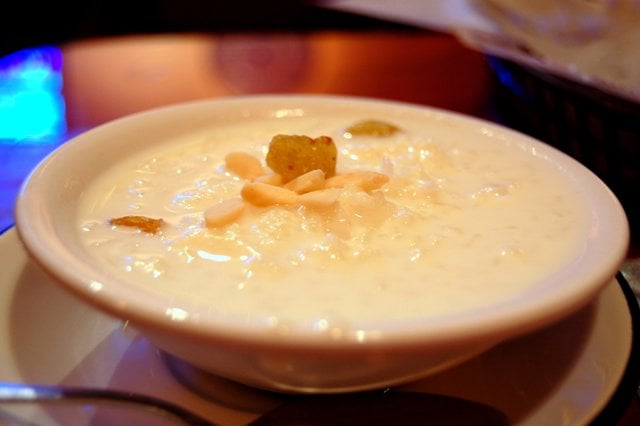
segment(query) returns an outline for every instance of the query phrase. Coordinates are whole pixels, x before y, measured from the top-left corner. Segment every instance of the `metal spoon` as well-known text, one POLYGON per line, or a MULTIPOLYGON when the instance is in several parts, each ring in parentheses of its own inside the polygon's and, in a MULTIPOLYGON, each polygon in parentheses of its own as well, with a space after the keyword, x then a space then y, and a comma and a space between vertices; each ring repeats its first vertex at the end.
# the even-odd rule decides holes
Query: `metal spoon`
POLYGON ((160 415, 172 417, 177 421, 188 425, 201 426, 215 426, 213 423, 173 403, 154 397, 131 392, 103 389, 84 388, 76 387, 35 385, 0 382, 0 403, 42 403, 47 402, 70 403, 113 404, 132 404, 160 415))

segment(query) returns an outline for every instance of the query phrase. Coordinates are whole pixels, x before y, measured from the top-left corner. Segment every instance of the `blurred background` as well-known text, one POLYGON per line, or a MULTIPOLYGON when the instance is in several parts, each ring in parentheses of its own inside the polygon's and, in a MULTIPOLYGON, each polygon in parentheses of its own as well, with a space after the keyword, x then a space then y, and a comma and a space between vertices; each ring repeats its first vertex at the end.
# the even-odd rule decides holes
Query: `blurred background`
POLYGON ((352 95, 404 101, 443 108, 496 121, 536 137, 572 155, 601 177, 622 201, 630 219, 635 243, 640 243, 640 52, 640 3, 636 0, 513 0, 402 0, 390 1, 335 0, 226 1, 206 0, 109 0, 85 2, 4 2, 0 9, 6 23, 0 26, 0 157, 4 174, 0 188, 0 230, 12 224, 12 206, 19 183, 40 158, 68 138, 109 120, 154 107, 191 100, 259 93, 315 93, 352 95))
POLYGON ((13 205, 20 183, 39 160, 61 143, 81 132, 118 117, 155 107, 179 102, 223 96, 266 93, 325 93, 375 97, 425 104, 477 115, 486 115, 489 86, 488 66, 483 55, 465 47, 453 36, 424 28, 325 7, 321 4, 290 0, 274 2, 248 1, 165 0, 128 2, 117 1, 67 2, 6 2, 1 6, 2 14, 13 24, 0 26, 0 162, 3 166, 0 190, 0 230, 11 226, 13 205))
POLYGON ((59 44, 77 39, 121 35, 178 32, 245 32, 268 31, 308 31, 341 28, 356 29, 388 27, 404 28, 405 26, 354 14, 341 12, 323 7, 328 1, 282 0, 272 1, 239 0, 231 1, 209 0, 138 0, 134 2, 121 0, 97 0, 89 2, 4 2, 1 8, 3 17, 10 17, 11 25, 0 25, 0 56, 22 48, 50 44, 59 44))

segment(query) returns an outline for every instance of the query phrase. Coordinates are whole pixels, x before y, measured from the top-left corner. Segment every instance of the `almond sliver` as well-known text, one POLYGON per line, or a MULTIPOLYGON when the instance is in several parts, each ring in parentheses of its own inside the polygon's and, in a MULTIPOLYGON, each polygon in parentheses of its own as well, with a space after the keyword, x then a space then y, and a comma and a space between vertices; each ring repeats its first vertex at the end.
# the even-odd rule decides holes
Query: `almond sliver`
POLYGON ((264 169, 259 159, 250 154, 242 152, 231 152, 225 156, 225 167, 230 171, 243 179, 252 180, 264 174, 264 169))
POLYGON ((325 188, 343 188, 349 186, 355 186, 365 191, 372 191, 381 187, 389 181, 389 176, 381 173, 370 171, 356 171, 332 176, 325 181, 325 188))
POLYGON ((242 213, 245 207, 245 204, 241 198, 230 198, 222 201, 208 208, 204 213, 205 222, 208 227, 219 227, 224 226, 236 220, 242 213))
POLYGON ((241 191, 241 195, 244 200, 256 206, 262 206, 281 205, 292 204, 296 202, 298 195, 297 193, 291 190, 281 187, 259 182, 249 182, 244 185, 241 191))
POLYGON ((253 181, 267 184, 272 185, 278 186, 282 185, 283 180, 281 175, 274 173, 269 173, 261 176, 256 177, 253 181))
POLYGON ((328 208, 336 203, 343 189, 335 188, 328 188, 305 193, 298 197, 298 201, 300 204, 310 208, 319 209, 328 208))
POLYGON ((303 194, 323 188, 325 180, 325 173, 320 169, 315 169, 299 176, 286 183, 284 187, 300 194, 303 194))

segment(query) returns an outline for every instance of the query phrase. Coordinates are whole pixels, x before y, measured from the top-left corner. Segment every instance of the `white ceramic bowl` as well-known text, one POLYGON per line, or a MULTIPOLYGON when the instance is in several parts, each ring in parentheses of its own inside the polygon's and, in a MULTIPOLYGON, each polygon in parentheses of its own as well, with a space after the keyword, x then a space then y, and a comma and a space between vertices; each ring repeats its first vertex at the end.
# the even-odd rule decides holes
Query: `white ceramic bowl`
POLYGON ((17 230, 28 252, 36 262, 62 286, 83 300, 133 325, 161 349, 213 373, 256 387, 293 392, 344 392, 394 385, 430 374, 469 358, 500 342, 540 328, 565 317, 591 301, 612 278, 626 255, 628 236, 627 220, 619 203, 606 186, 582 165, 543 143, 494 124, 451 113, 418 106, 366 99, 314 96, 257 96, 206 101, 168 107, 126 117, 96 128, 69 141, 40 164, 25 183, 17 201, 16 214, 17 230), (425 132, 432 126, 458 126, 476 133, 480 144, 500 143, 530 152, 532 161, 548 161, 558 168, 585 202, 589 224, 580 247, 561 268, 514 297, 489 303, 477 309, 411 321, 386 321, 383 317, 369 328, 361 323, 357 332, 345 331, 340 339, 303 329, 274 333, 264 321, 241 321, 215 314, 205 307, 182 307, 182 315, 175 315, 176 301, 119 279, 89 254, 79 235, 78 201, 101 172, 132 154, 152 145, 200 129, 211 128, 221 124, 267 118, 278 120, 281 111, 303 115, 352 113, 357 110, 366 116, 389 118, 407 116, 424 122, 425 132))

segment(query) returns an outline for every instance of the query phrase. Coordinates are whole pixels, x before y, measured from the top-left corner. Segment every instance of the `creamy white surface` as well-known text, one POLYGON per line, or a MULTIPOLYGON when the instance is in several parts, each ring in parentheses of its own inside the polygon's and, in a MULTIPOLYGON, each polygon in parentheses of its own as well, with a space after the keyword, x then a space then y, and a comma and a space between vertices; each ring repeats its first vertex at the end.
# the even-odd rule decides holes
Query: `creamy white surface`
POLYGON ((295 321, 322 331, 338 330, 347 323, 385 318, 419 318, 487 304, 510 297, 552 273, 572 256, 588 231, 582 203, 557 169, 540 157, 477 127, 463 128, 445 121, 419 122, 391 119, 403 131, 389 138, 345 137, 344 129, 362 117, 291 117, 230 125, 168 141, 105 172, 82 200, 80 229, 90 251, 134 284, 174 296, 176 308, 203 305, 221 313, 261 319, 276 326, 295 321), (359 169, 388 172, 392 179, 380 190, 369 193, 346 189, 335 208, 323 212, 295 207, 248 208, 237 222, 219 229, 206 229, 202 212, 220 199, 237 197, 244 182, 225 171, 223 158, 230 151, 248 151, 263 159, 270 139, 276 133, 332 136, 339 149, 338 172, 359 169), (107 225, 109 218, 132 214, 163 218, 168 224, 159 235, 150 235, 132 229, 107 225))

